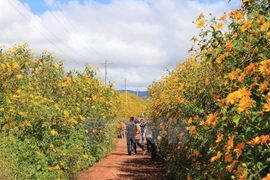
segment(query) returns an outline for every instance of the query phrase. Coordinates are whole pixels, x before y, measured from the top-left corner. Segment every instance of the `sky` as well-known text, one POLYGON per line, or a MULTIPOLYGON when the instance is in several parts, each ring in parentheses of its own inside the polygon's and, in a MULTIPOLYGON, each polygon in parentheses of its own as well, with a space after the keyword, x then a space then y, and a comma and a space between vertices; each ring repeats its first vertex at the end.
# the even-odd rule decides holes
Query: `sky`
POLYGON ((229 4, 227 0, 0 0, 0 45, 4 43, 6 47, 11 47, 15 44, 19 44, 28 43, 29 47, 39 54, 44 50, 49 50, 57 55, 57 60, 65 60, 66 70, 74 69, 83 70, 87 63, 100 69, 97 74, 104 82, 105 78, 105 62, 107 59, 107 82, 113 82, 115 89, 125 89, 125 79, 127 89, 137 91, 145 91, 149 85, 163 76, 168 75, 166 69, 172 70, 178 62, 183 62, 185 58, 190 56, 188 51, 192 45, 191 38, 198 35, 199 31, 196 26, 192 21, 196 20, 199 14, 204 13, 207 17, 210 13, 218 18, 225 12, 229 12, 239 6, 241 2, 240 0, 232 0, 229 4))

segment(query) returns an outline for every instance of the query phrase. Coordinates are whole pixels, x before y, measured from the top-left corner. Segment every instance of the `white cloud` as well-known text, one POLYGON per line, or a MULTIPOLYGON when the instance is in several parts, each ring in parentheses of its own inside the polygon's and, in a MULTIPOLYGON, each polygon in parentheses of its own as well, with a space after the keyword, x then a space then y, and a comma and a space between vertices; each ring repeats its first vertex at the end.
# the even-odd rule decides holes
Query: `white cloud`
POLYGON ((17 0, 9 0, 17 9, 17 10, 7 1, 0 1, 0 42, 10 46, 14 44, 26 42, 38 53, 46 49, 54 52, 58 55, 59 59, 65 59, 66 63, 67 69, 75 68, 79 69, 83 69, 85 63, 89 63, 100 68, 99 76, 104 79, 104 64, 105 59, 114 64, 109 65, 108 74, 108 79, 115 82, 115 88, 120 89, 124 88, 124 79, 127 79, 129 89, 134 90, 146 90, 147 86, 151 84, 154 79, 159 79, 161 76, 167 74, 162 70, 167 67, 171 69, 175 67, 176 63, 189 56, 187 52, 191 45, 190 39, 199 32, 192 23, 197 17, 202 12, 207 15, 211 13, 216 16, 221 16, 224 12, 228 12, 239 3, 228 3, 224 0, 217 1, 216 3, 208 1, 204 3, 193 0, 180 1, 174 0, 114 0, 109 4, 101 4, 91 0, 86 0, 81 4, 74 0, 61 4, 60 1, 57 2, 63 11, 62 13, 55 5, 52 0, 45 1, 48 6, 53 9, 52 12, 48 11, 38 15, 31 13, 28 4, 23 4, 17 0))

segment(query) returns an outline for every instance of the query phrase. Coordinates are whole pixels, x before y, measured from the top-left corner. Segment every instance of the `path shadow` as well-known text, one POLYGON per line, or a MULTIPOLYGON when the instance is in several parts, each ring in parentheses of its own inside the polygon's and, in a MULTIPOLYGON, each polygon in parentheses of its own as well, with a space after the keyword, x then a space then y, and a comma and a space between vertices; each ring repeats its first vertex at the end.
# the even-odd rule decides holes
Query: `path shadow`
POLYGON ((110 155, 123 156, 128 156, 128 154, 126 153, 113 153, 110 155))
POLYGON ((164 169, 162 167, 161 162, 154 159, 152 159, 149 157, 144 157, 140 158, 137 158, 126 160, 119 169, 124 174, 119 174, 119 179, 123 179, 142 180, 166 180, 165 174, 166 174, 164 169))

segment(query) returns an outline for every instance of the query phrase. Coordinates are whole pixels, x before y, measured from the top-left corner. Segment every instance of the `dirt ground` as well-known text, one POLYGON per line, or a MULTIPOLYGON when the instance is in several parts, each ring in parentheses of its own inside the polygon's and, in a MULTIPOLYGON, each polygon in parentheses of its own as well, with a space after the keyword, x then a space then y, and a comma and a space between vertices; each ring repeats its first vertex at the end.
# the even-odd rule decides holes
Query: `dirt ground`
POLYGON ((95 164, 87 170, 81 173, 77 180, 136 180, 162 180, 166 179, 164 171, 162 169, 161 163, 156 160, 151 159, 149 151, 144 156, 141 149, 137 146, 137 155, 127 155, 126 139, 119 139, 117 143, 117 147, 113 152, 100 162, 95 164))

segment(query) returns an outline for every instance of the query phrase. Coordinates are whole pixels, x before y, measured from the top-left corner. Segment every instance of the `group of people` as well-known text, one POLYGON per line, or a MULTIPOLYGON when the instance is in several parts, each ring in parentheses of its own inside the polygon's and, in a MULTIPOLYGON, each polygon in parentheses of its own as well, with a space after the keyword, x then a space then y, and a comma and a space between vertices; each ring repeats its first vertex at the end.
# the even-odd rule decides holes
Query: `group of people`
POLYGON ((138 116, 136 120, 134 117, 130 117, 130 122, 127 123, 126 128, 127 147, 128 155, 133 155, 137 153, 137 147, 136 149, 137 144, 142 150, 144 155, 145 153, 146 155, 147 150, 145 150, 144 145, 144 135, 146 123, 145 124, 144 119, 139 116, 138 116), (141 140, 141 144, 140 142, 141 140))

